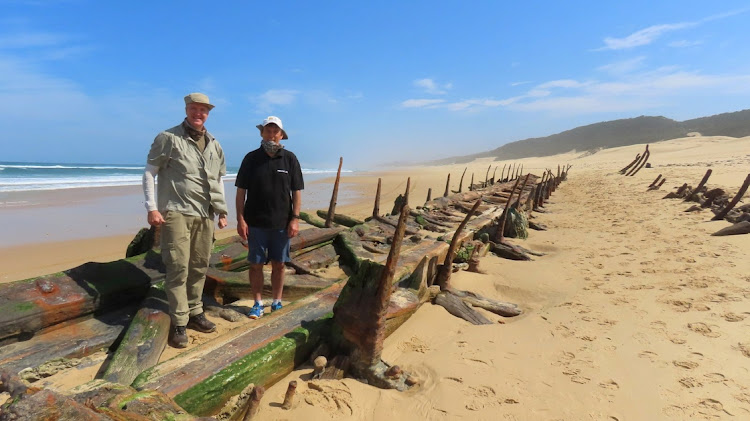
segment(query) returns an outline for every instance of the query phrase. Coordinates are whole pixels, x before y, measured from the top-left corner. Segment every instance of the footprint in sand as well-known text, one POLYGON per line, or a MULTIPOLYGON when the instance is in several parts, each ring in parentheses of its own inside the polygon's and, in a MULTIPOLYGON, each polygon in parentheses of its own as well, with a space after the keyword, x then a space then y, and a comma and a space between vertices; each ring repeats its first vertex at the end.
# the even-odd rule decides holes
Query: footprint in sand
POLYGON ((698 367, 700 365, 696 362, 692 361, 676 361, 676 360, 672 362, 674 366, 686 369, 693 369, 698 367))
POLYGON ((686 388, 690 388, 701 387, 703 384, 699 381, 696 379, 692 377, 685 377, 681 379, 680 378, 679 382, 682 386, 686 388))
POLYGON ((644 358, 649 360, 649 361, 653 362, 655 361, 657 356, 659 355, 654 352, 648 351, 643 351, 638 354, 639 358, 644 358))
POLYGON ((688 328, 693 331, 707 337, 714 338, 721 336, 721 334, 717 330, 718 326, 713 326, 713 327, 701 322, 695 323, 689 323, 688 328))
POLYGON ((613 390, 618 390, 619 388, 619 384, 610 378, 609 380, 599 383, 599 386, 606 389, 613 390))
POLYGON ((731 322, 737 322, 742 321, 746 318, 745 317, 744 315, 737 314, 730 312, 725 314, 724 313, 723 317, 726 321, 731 322))
POLYGON ((736 348, 746 357, 750 358, 750 342, 745 342, 747 343, 739 343, 736 348))
POLYGON ((672 300, 667 302, 670 304, 672 309, 673 310, 677 312, 688 312, 690 309, 692 305, 691 303, 687 301, 677 300, 672 300))
POLYGON ((355 406, 352 394, 347 385, 341 381, 326 381, 324 382, 312 381, 307 383, 308 389, 302 392, 305 402, 310 405, 320 408, 332 415, 336 418, 341 417, 350 417, 353 415, 355 406))
POLYGON ((427 343, 415 336, 413 336, 409 341, 400 343, 397 347, 402 351, 409 351, 421 353, 425 353, 430 350, 430 348, 427 343))
POLYGON ((698 311, 709 311, 711 308, 708 306, 704 304, 697 304, 693 306, 694 309, 698 311))
POLYGON ((706 373, 708 374, 704 374, 704 376, 705 380, 711 383, 720 383, 726 381, 726 377, 723 374, 719 373, 706 373))
POLYGON ((584 384, 588 383, 591 379, 583 376, 577 375, 575 375, 570 378, 570 379, 572 382, 580 384, 584 384))

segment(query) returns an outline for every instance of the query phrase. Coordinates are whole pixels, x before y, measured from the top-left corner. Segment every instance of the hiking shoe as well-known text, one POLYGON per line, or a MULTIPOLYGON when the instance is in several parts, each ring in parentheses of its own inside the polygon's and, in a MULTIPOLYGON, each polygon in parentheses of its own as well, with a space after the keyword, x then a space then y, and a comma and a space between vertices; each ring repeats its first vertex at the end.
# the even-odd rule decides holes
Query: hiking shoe
POLYGON ((169 333, 168 342, 169 345, 175 348, 186 348, 188 344, 188 339, 185 326, 172 326, 169 333))
POLYGON ((276 303, 272 303, 271 307, 271 311, 273 312, 279 310, 283 307, 280 301, 276 303))
POLYGON ((257 319, 263 316, 264 312, 262 304, 256 302, 249 312, 248 317, 252 319, 257 319))
POLYGON ((186 327, 205 333, 215 332, 216 328, 216 325, 205 317, 205 312, 195 316, 190 317, 186 327))

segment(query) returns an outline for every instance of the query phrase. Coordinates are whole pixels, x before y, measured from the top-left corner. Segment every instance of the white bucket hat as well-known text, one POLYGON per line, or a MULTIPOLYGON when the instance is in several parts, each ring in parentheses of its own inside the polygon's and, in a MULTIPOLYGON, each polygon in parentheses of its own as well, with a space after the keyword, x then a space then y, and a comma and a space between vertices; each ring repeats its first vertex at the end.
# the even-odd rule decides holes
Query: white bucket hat
POLYGON ((278 126, 282 133, 282 139, 288 139, 288 137, 284 129, 283 130, 283 125, 281 119, 275 116, 268 116, 267 118, 263 120, 263 123, 256 126, 261 132, 262 134, 263 127, 264 127, 269 124, 274 124, 278 126))

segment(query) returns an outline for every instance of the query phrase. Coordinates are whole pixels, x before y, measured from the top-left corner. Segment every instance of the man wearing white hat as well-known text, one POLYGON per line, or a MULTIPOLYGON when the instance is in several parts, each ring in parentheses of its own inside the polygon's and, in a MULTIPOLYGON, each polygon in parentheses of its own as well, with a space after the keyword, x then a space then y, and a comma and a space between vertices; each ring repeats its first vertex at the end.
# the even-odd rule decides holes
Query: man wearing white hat
POLYGON ((169 311, 172 324, 167 342, 173 347, 184 348, 188 343, 186 327, 206 333, 215 331, 216 325, 205 317, 202 304, 202 295, 213 239, 213 222, 215 214, 219 214, 218 227, 225 228, 227 209, 221 177, 226 174, 226 165, 223 151, 218 141, 205 129, 204 124, 213 106, 206 95, 199 93, 192 93, 184 97, 186 116, 182 123, 157 135, 150 149, 143 178, 143 185, 146 202, 148 223, 153 226, 161 226, 161 239, 162 259, 166 267, 165 287, 169 303, 169 311), (154 177, 158 177, 157 193, 158 203, 154 197, 154 177))
POLYGON ((305 188, 300 165, 294 153, 284 148, 280 141, 288 138, 280 118, 270 115, 258 126, 262 138, 260 147, 245 156, 238 172, 235 184, 237 188, 236 205, 238 223, 237 228, 238 234, 248 242, 249 280, 255 298, 255 302, 248 315, 252 320, 263 316, 262 291, 264 279, 262 266, 270 261, 272 268, 272 297, 271 312, 282 308, 281 300, 283 289, 285 262, 290 261, 289 253, 290 241, 299 232, 299 215, 301 208, 301 190, 305 188))

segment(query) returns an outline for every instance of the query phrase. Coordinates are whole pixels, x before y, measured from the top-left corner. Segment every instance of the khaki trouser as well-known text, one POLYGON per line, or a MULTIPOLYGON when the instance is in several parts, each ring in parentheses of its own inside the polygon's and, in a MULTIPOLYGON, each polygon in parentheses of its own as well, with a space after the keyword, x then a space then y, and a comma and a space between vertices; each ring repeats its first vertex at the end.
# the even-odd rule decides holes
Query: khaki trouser
POLYGON ((174 211, 167 211, 164 216, 165 222, 161 228, 161 237, 162 259, 166 267, 165 287, 169 303, 169 313, 174 326, 186 326, 189 317, 203 313, 202 302, 202 296, 213 238, 213 223, 212 219, 195 216, 184 215, 174 211))

